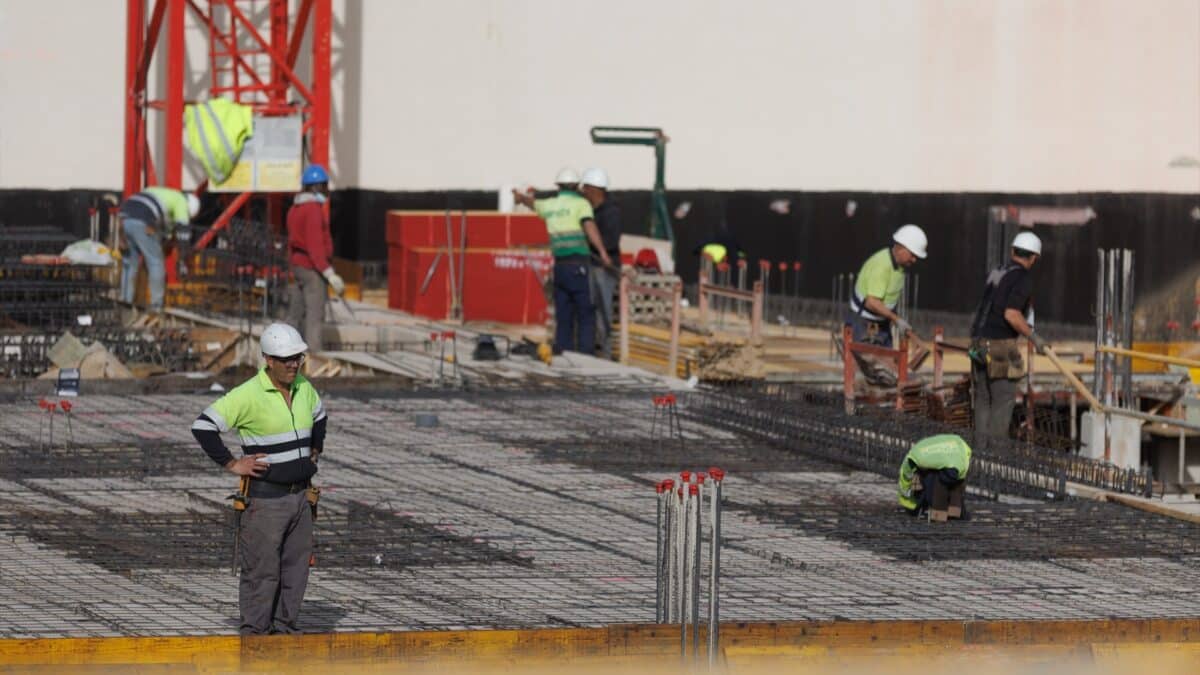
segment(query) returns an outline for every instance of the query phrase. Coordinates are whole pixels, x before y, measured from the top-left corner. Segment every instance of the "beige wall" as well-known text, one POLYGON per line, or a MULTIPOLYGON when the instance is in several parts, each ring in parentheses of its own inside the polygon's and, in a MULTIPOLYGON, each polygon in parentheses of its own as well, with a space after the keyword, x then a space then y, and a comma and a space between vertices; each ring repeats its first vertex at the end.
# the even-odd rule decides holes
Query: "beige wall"
MULTIPOLYGON (((1175 155, 1200 156, 1200 0, 1078 0, 812 1, 621 0, 337 0, 333 174, 338 185, 392 190, 491 188, 512 181, 548 183, 559 165, 605 164, 618 188, 647 187, 652 177, 648 148, 592 146, 586 134, 592 124, 661 125, 669 132, 668 185, 675 188, 925 191, 1200 191, 1200 170, 1167 168, 1175 155)), ((114 187, 121 181, 124 3, 117 0, 0 0, 0 187, 114 187)), ((191 60, 203 68, 202 49, 191 60)))

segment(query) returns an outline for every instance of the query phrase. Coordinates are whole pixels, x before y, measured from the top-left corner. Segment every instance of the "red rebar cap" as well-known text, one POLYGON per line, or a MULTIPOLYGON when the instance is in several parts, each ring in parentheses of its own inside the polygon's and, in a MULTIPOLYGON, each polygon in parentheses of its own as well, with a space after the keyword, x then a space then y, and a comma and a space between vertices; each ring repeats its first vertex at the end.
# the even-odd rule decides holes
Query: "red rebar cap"
POLYGON ((741 268, 745 268, 747 265, 747 261, 744 259, 739 259, 736 263, 737 267, 741 268))
POLYGON ((692 496, 696 496, 699 492, 699 485, 693 484, 689 486, 689 494, 692 496))
POLYGON ((664 404, 669 405, 676 405, 676 398, 674 394, 667 394, 662 397, 664 404))
POLYGON ((88 210, 88 214, 90 215, 94 215, 97 213, 97 209, 94 207, 89 207, 88 210))
POLYGON ((682 498, 684 494, 683 490, 682 486, 677 489, 677 495, 681 498, 682 498))
POLYGON ((65 412, 70 412, 72 405, 69 401, 65 400, 60 400, 58 404, 65 412))
POLYGON ((1191 325, 1194 330, 1200 330, 1200 319, 1198 319, 1193 321, 1191 325))
POLYGON ((770 261, 764 259, 760 259, 759 264, 760 268, 767 269, 771 268, 770 267, 770 261))
POLYGON ((780 262, 779 261, 778 266, 779 271, 786 271, 788 268, 788 264, 785 262, 780 262))
POLYGON ((725 262, 720 262, 722 263, 718 263, 717 267, 718 271, 724 272, 729 270, 729 265, 725 262))
POLYGON ((794 271, 798 271, 802 269, 802 264, 800 261, 797 261, 793 262, 793 269, 794 271))
POLYGON ((430 338, 428 338, 432 341, 434 341, 438 340, 439 333, 435 332, 431 332, 430 334, 430 338))
POLYGON ((456 331, 445 331, 440 334, 443 339, 450 339, 452 340, 456 338, 456 331))
POLYGON ((655 488, 657 494, 663 494, 666 489, 665 482, 661 481, 656 484, 655 488))
POLYGON ((706 479, 706 475, 702 472, 696 473, 696 483, 702 485, 706 479))
POLYGON ((674 480, 669 478, 668 479, 664 479, 661 483, 666 491, 670 491, 670 490, 674 489, 674 480))
POLYGON ((691 479, 691 472, 686 470, 680 472, 681 483, 685 484, 689 483, 691 479))
POLYGON ((1168 330, 1173 331, 1177 330, 1180 326, 1179 322, 1173 320, 1167 322, 1166 326, 1168 330))
POLYGON ((725 470, 715 467, 711 467, 708 473, 714 481, 722 481, 725 476, 725 470))
POLYGON ((38 401, 38 407, 47 410, 52 411, 56 409, 56 402, 47 401, 44 397, 38 401))

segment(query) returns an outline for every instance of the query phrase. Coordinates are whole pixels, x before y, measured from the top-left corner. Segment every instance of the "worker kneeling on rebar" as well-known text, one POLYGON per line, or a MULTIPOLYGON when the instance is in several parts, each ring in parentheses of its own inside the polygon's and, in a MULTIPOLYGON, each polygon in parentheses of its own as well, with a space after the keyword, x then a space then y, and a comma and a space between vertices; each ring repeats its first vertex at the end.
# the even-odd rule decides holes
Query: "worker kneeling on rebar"
POLYGON ((951 518, 967 518, 965 506, 965 490, 972 449, 962 438, 954 434, 942 434, 925 438, 915 444, 906 455, 901 465, 898 484, 898 497, 900 505, 914 516, 927 515, 930 520, 943 522, 951 518))

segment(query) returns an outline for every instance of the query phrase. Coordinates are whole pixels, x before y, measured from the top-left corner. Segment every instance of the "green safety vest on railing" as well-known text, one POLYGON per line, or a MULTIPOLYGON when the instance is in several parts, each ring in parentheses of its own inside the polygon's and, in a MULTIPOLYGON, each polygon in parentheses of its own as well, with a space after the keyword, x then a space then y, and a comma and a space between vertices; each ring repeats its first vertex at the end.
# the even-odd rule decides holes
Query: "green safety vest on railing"
POLYGON ((246 142, 253 133, 253 111, 251 107, 219 98, 185 106, 184 113, 186 144, 190 152, 204 167, 211 183, 218 185, 226 181, 236 165, 246 142))

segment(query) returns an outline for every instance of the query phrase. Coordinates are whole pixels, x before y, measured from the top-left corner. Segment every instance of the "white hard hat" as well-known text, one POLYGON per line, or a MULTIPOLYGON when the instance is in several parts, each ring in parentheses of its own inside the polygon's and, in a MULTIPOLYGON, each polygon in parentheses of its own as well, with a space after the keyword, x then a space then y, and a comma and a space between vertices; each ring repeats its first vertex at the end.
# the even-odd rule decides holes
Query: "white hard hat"
POLYGON ((200 199, 194 194, 188 193, 186 195, 189 218, 194 218, 200 210, 200 199))
POLYGON ((290 357, 307 351, 308 347, 297 330, 289 324, 276 322, 269 325, 263 332, 260 339, 261 350, 264 355, 282 358, 290 357))
POLYGON ((609 185, 609 180, 606 171, 602 168, 594 168, 587 168, 582 175, 581 184, 587 185, 607 190, 609 185))
POLYGON ((1042 243, 1039 237, 1031 231, 1022 231, 1016 235, 1012 243, 1012 248, 1016 249, 1020 249, 1031 252, 1037 255, 1041 255, 1042 249, 1042 243))
POLYGON ((577 185, 580 181, 579 175, 573 168, 566 168, 560 169, 555 180, 555 184, 560 184, 577 185))
POLYGON ((925 259, 927 256, 927 246, 928 242, 926 234, 919 226, 911 224, 906 224, 899 228, 893 235, 893 241, 905 247, 919 259, 925 259))

